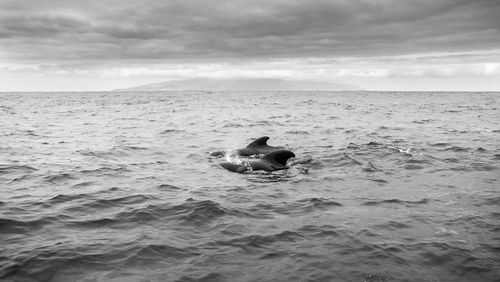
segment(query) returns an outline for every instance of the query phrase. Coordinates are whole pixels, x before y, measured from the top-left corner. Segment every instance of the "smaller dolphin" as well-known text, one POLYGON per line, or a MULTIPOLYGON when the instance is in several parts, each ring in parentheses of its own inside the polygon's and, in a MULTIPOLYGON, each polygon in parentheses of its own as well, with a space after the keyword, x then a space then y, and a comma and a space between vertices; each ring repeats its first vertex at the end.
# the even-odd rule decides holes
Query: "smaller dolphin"
POLYGON ((287 169, 286 163, 289 158, 295 157, 295 154, 293 152, 286 150, 276 150, 278 151, 273 151, 256 160, 245 161, 241 164, 234 164, 229 162, 225 162, 220 164, 225 169, 235 172, 242 173, 246 171, 263 170, 269 172, 287 169))
MULTIPOLYGON (((269 137, 265 136, 257 139, 252 142, 244 148, 243 148, 236 150, 237 155, 242 156, 249 156, 261 154, 266 154, 283 148, 279 147, 268 146, 267 142, 269 139, 269 137)), ((212 156, 218 157, 223 156, 225 155, 225 151, 217 151, 213 152, 210 152, 209 155, 212 156)))

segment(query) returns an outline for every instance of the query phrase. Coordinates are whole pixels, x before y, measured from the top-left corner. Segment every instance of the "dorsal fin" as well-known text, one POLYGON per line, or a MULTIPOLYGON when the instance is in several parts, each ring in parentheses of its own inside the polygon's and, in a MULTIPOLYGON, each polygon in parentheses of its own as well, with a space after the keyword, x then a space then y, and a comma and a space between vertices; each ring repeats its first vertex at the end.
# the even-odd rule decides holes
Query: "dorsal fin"
POLYGON ((278 164, 283 165, 281 166, 286 166, 286 163, 289 158, 295 157, 295 155, 293 152, 286 150, 279 150, 267 154, 262 157, 261 159, 265 160, 271 163, 278 164))
POLYGON ((267 144, 267 140, 270 138, 266 136, 263 137, 261 137, 255 140, 247 146, 247 148, 258 147, 264 146, 268 146, 267 144))

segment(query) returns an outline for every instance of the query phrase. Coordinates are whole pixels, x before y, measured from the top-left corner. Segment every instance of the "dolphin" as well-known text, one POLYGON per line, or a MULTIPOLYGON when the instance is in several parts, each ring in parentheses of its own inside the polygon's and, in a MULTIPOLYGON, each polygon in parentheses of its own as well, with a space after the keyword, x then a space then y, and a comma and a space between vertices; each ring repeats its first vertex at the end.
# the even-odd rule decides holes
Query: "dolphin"
MULTIPOLYGON (((254 155, 265 154, 282 149, 282 147, 278 147, 270 146, 266 143, 269 139, 269 137, 265 136, 257 139, 252 142, 244 148, 243 148, 236 150, 236 154, 240 156, 250 156, 254 155)), ((223 156, 225 155, 225 151, 217 151, 213 152, 209 152, 210 156, 217 156, 215 157, 223 156)))
POLYGON ((270 172, 278 170, 282 170, 287 169, 286 163, 289 158, 295 157, 295 154, 293 152, 286 150, 276 150, 278 151, 273 151, 256 160, 245 161, 239 165, 228 162, 221 163, 220 166, 228 170, 235 172, 242 173, 246 171, 264 170, 265 171, 270 172))
POLYGON ((237 150, 238 155, 243 156, 248 156, 260 154, 265 154, 282 149, 281 147, 268 146, 267 142, 269 139, 269 137, 265 136, 257 139, 252 142, 244 148, 240 149, 237 150))

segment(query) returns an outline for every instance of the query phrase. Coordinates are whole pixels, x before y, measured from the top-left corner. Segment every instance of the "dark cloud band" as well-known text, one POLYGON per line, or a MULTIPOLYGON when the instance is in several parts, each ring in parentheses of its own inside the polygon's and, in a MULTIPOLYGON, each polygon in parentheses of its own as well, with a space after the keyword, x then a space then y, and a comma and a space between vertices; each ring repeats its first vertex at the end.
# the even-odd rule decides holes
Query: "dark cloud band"
POLYGON ((206 60, 296 57, 372 56, 445 51, 494 49, 500 47, 500 33, 498 25, 500 14, 500 1, 492 0, 437 0, 412 1, 408 0, 352 1, 252 1, 248 0, 210 1, 177 0, 173 1, 60 1, 4 1, 0 3, 0 39, 3 43, 0 50, 12 60, 107 60, 111 61, 134 60, 206 60))

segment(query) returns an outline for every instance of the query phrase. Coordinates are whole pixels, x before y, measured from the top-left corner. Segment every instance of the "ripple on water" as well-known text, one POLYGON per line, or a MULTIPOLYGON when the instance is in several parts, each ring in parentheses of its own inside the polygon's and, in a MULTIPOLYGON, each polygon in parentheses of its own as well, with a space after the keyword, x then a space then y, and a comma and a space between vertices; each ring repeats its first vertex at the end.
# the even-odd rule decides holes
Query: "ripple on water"
POLYGON ((85 169, 78 171, 81 173, 85 175, 101 176, 106 175, 111 175, 120 176, 125 172, 130 172, 132 171, 125 166, 121 165, 117 165, 115 166, 103 166, 93 169, 85 169))
POLYGON ((17 173, 15 172, 29 173, 37 170, 37 169, 31 166, 25 165, 11 165, 5 164, 1 165, 0 163, 0 174, 17 173))
POLYGON ((176 186, 168 184, 160 184, 157 188, 161 190, 181 190, 183 189, 176 186))
POLYGON ((213 243, 219 245, 224 245, 241 248, 243 250, 248 253, 256 252, 259 253, 261 249, 264 249, 276 243, 287 242, 296 242, 305 238, 297 232, 289 231, 284 231, 279 233, 267 235, 252 235, 244 236, 232 239, 225 241, 217 241, 213 243))
POLYGON ((49 183, 57 183, 66 182, 66 181, 78 179, 77 177, 70 173, 59 173, 50 175, 44 177, 44 180, 49 183))
POLYGON ((376 230, 395 230, 412 228, 413 227, 409 224, 400 222, 392 221, 391 221, 384 223, 375 225, 372 227, 376 230))
POLYGON ((311 134, 307 131, 296 130, 294 131, 288 131, 284 132, 287 134, 298 135, 306 135, 311 134))
POLYGON ((167 129, 162 131, 158 134, 166 134, 181 133, 185 132, 184 130, 174 129, 167 129))
POLYGON ((279 204, 273 204, 259 203, 246 209, 252 216, 261 217, 269 217, 273 215, 279 214, 286 215, 301 215, 313 212, 319 212, 338 207, 342 206, 342 204, 336 201, 322 198, 306 198, 291 202, 286 202, 279 204))
POLYGON ((363 205, 370 206, 375 206, 389 204, 395 204, 400 205, 411 206, 423 204, 427 204, 431 201, 428 199, 424 198, 424 199, 417 201, 411 201, 396 199, 390 199, 375 201, 368 201, 363 203, 363 205))
POLYGON ((0 226, 2 234, 29 234, 32 232, 37 231, 41 229, 50 225, 55 225, 61 223, 61 222, 70 218, 70 216, 64 215, 58 215, 56 216, 41 216, 35 219, 27 220, 2 219, 0 219, 0 226))
POLYGON ((0 130, 0 157, 0 257, 0 280, 17 281, 368 281, 497 281, 499 244, 498 177, 500 154, 497 147, 498 126, 494 123, 498 108, 498 93, 288 92, 284 93, 190 92, 160 92, 126 93, 0 93, 0 109, 4 126, 0 130), (232 174, 214 165, 218 160, 204 158, 201 152, 227 150, 222 144, 247 145, 251 137, 285 135, 280 145, 292 146, 296 156, 289 170, 272 173, 232 174))
POLYGON ((206 200, 199 201, 191 198, 180 204, 175 205, 164 203, 150 203, 156 198, 143 195, 136 195, 110 199, 99 199, 82 204, 73 206, 65 210, 68 212, 82 212, 93 213, 99 216, 97 212, 112 209, 118 207, 128 207, 117 211, 116 213, 108 214, 108 217, 96 217, 72 222, 72 224, 80 225, 83 227, 91 227, 105 225, 111 228, 118 227, 129 224, 131 222, 139 222, 141 223, 154 222, 160 223, 165 222, 175 223, 180 226, 187 225, 202 227, 210 224, 220 218, 228 216, 245 217, 250 216, 246 212, 236 209, 225 207, 218 203, 212 201, 206 200), (147 205, 138 208, 138 203, 146 203, 147 205))
POLYGON ((154 196, 140 194, 123 196, 110 198, 104 198, 97 194, 93 195, 83 194, 78 195, 58 195, 50 201, 55 204, 64 203, 71 201, 77 201, 64 209, 67 213, 74 212, 93 214, 98 214, 107 210, 124 207, 133 207, 139 204, 147 203, 158 199, 154 196))

